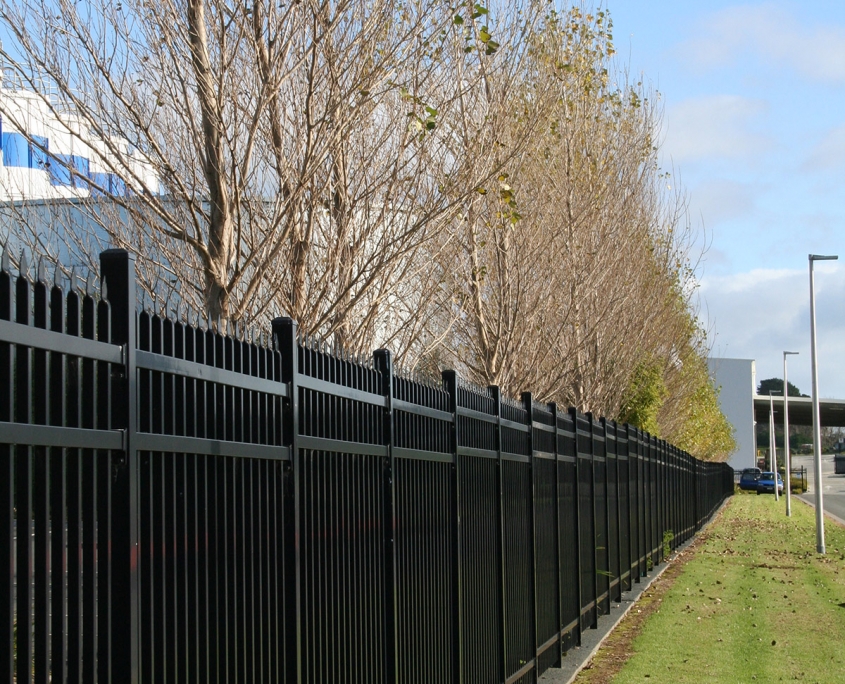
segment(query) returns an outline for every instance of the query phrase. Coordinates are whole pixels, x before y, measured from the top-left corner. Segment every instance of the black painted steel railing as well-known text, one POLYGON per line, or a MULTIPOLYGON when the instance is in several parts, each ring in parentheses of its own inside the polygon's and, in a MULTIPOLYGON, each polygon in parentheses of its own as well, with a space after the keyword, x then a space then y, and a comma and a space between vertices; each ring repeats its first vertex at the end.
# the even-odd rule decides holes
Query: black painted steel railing
POLYGON ((270 335, 246 339, 243 333, 227 335, 139 308, 132 255, 114 249, 101 254, 102 294, 94 293, 94 281, 48 284, 44 268, 21 265, 17 278, 4 257, 0 278, 0 682, 256 682, 393 684, 532 682, 578 642, 582 634, 673 548, 693 535, 734 488, 731 468, 703 462, 636 428, 534 402, 529 392, 516 401, 466 382, 448 370, 437 383, 395 374, 389 353, 381 349, 366 361, 301 338, 291 319, 275 319, 270 335))

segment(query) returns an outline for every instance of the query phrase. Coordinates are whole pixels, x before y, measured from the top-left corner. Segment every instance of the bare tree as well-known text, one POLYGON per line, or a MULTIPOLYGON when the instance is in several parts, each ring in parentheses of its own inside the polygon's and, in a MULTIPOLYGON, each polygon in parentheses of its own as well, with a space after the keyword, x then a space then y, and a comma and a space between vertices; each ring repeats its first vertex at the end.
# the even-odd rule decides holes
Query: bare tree
MULTIPOLYGON (((321 3, 313 2, 234 4, 222 0, 146 1, 3 0, 0 13, 14 39, 0 53, 29 91, 40 94, 42 104, 102 174, 83 179, 92 195, 74 200, 97 228, 81 238, 78 231, 61 231, 81 257, 91 257, 99 243, 129 247, 148 260, 150 290, 158 279, 178 283, 179 297, 193 307, 219 317, 245 320, 279 310, 297 318, 307 332, 318 333, 354 348, 368 346, 381 337, 412 345, 419 335, 403 335, 385 307, 402 299, 409 310, 431 297, 418 289, 433 282, 422 276, 420 252, 460 209, 466 196, 495 172, 495 159, 469 164, 457 157, 449 121, 469 93, 483 87, 482 71, 464 65, 492 59, 514 32, 494 39, 478 20, 490 15, 487 8, 471 4, 454 6, 432 0, 321 3), (50 93, 40 88, 42 78, 50 84, 50 93), (407 287, 421 295, 416 304, 407 287), (118 187, 102 179, 121 179, 118 187)), ((25 116, 0 100, 0 114, 20 131, 28 131, 25 116)))

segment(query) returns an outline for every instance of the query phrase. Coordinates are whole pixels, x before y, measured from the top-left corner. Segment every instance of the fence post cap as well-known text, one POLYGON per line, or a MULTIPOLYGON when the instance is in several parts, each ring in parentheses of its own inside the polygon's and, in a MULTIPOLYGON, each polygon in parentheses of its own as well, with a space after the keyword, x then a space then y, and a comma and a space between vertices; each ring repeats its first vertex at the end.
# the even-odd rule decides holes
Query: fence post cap
POLYGON ((136 260, 136 255, 123 248, 111 248, 101 252, 100 255, 101 258, 111 259, 121 257, 134 261, 136 260))

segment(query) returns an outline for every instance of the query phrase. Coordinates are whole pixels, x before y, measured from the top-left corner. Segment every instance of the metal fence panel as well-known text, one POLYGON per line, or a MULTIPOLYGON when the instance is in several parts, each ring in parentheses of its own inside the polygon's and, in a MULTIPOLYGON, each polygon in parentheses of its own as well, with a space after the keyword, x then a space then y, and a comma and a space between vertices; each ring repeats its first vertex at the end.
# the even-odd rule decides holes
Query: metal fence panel
POLYGON ((672 530, 672 549, 694 533, 734 489, 729 467, 700 461, 636 428, 536 403, 527 392, 518 401, 462 380, 450 370, 436 381, 395 371, 389 351, 380 350, 365 359, 302 336, 291 319, 275 319, 271 335, 194 319, 137 301, 134 258, 119 249, 101 255, 101 294, 94 279, 48 282, 42 265, 32 271, 22 259, 15 277, 7 253, 0 264, 0 568, 0 682, 217 681, 419 684, 430 682, 527 684, 555 665, 621 594, 663 557, 663 535, 672 530))

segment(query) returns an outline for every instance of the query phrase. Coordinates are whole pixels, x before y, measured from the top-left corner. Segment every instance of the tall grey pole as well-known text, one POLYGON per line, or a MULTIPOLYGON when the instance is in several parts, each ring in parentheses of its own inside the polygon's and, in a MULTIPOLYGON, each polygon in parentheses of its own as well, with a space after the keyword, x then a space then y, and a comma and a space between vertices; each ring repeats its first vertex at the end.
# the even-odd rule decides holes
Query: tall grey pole
POLYGON ((813 409, 814 472, 816 532, 817 552, 821 554, 826 554, 824 531, 821 448, 819 399, 818 394, 817 352, 814 283, 814 262, 820 260, 836 260, 839 256, 827 256, 808 254, 809 264, 810 287, 811 353, 812 397, 813 409))
POLYGON ((774 488, 773 486, 775 500, 778 501, 779 499, 777 484, 777 470, 775 428, 773 397, 773 393, 771 389, 769 393, 770 399, 769 428, 770 444, 770 467, 773 474, 774 488))
POLYGON ((797 355, 798 352, 783 351, 783 364, 784 368, 783 375, 784 418, 784 445, 785 467, 786 516, 791 518, 791 460, 789 438, 788 399, 787 355, 797 355))

